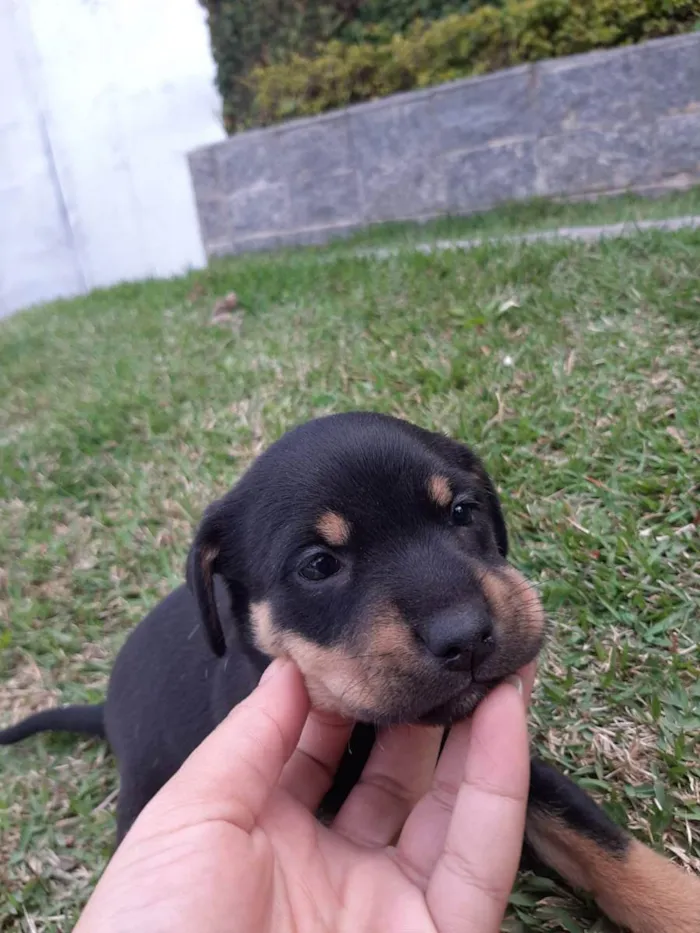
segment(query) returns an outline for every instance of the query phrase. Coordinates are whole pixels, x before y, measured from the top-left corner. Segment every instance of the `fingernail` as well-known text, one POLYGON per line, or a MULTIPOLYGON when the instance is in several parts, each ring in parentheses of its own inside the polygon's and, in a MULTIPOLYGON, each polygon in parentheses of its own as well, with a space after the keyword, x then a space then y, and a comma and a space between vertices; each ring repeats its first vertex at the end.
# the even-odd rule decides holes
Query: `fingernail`
POLYGON ((260 686, 270 680, 287 664, 287 658, 275 658, 268 666, 265 670, 260 680, 260 686))
POLYGON ((523 694, 523 683, 521 678, 517 675, 510 675, 505 678, 506 682, 507 682, 514 686, 518 693, 522 698, 523 694))

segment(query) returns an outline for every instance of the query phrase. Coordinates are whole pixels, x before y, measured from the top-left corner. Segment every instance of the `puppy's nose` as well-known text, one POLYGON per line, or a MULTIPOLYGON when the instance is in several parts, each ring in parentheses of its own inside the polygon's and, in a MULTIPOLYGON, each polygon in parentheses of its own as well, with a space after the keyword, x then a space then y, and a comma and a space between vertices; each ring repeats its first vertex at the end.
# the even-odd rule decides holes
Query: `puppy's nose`
POLYGON ((440 613, 432 617, 422 633, 423 639, 431 653, 441 662, 445 669, 458 672, 475 671, 493 651, 495 647, 492 622, 485 608, 476 607, 457 611, 451 610, 440 613))

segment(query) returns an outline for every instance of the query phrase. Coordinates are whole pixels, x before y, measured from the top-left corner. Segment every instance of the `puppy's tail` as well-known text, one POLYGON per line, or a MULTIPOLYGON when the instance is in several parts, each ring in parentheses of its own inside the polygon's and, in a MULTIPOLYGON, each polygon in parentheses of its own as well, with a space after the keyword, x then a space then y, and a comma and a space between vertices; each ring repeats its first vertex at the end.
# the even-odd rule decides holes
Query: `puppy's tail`
POLYGON ((37 733, 48 731, 71 732, 98 736, 104 738, 105 734, 103 716, 103 704, 98 705, 75 705, 46 710, 37 713, 4 730, 0 730, 0 746, 13 744, 37 733))

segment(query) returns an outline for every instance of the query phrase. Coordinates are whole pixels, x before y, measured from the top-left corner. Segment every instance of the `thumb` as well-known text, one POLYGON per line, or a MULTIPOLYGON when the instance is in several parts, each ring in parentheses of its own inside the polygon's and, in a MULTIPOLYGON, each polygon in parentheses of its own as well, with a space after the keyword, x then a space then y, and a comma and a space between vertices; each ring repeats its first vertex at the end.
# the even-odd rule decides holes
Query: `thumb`
POLYGON ((171 821, 179 811, 183 821, 191 822, 191 807, 196 808, 196 821, 217 819, 224 820, 247 832, 251 831, 279 780, 282 770, 296 748, 309 711, 309 699, 299 670, 290 660, 278 659, 271 664, 253 693, 233 709, 227 717, 200 745, 144 811, 144 818, 155 817, 160 821, 166 813, 171 821))

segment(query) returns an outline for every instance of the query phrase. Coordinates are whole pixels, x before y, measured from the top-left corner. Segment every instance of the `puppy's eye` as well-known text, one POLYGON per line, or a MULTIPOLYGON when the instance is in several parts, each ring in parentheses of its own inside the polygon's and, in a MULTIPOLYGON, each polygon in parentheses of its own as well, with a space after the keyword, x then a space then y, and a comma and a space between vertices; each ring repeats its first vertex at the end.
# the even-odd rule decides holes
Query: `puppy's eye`
POLYGON ((453 524, 463 527, 471 525, 474 519, 474 514, 478 507, 475 503, 466 501, 458 501, 452 506, 451 517, 453 524))
POLYGON ((314 555, 304 562, 299 570, 300 575, 306 580, 316 582, 326 579, 336 574, 341 568, 341 564, 339 560, 331 554, 326 552, 322 552, 314 555))

